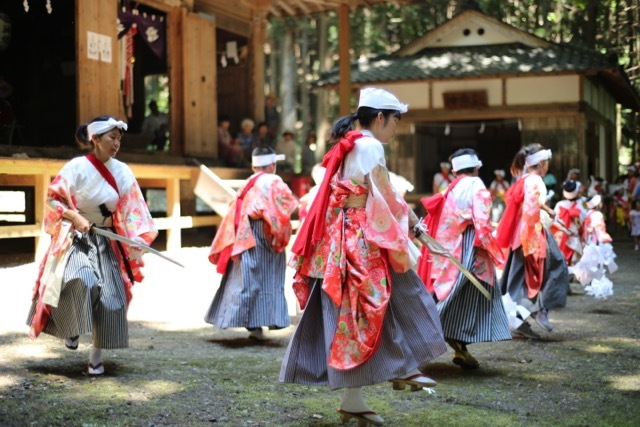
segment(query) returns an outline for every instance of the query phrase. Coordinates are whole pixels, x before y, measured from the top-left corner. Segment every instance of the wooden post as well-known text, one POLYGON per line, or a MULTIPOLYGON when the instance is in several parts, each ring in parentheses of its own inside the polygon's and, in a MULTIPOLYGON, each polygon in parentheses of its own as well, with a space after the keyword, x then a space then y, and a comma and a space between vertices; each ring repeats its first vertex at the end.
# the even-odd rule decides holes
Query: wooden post
POLYGON ((181 215, 180 198, 180 178, 169 178, 167 181, 166 197, 167 203, 167 217, 169 221, 169 226, 167 229, 167 251, 176 250, 181 248, 181 234, 180 219, 181 215))
POLYGON ((48 187, 51 181, 51 177, 46 174, 42 174, 38 175, 35 175, 35 185, 34 189, 35 205, 35 212, 34 213, 36 224, 40 226, 40 235, 35 237, 35 261, 38 262, 44 255, 49 244, 49 240, 45 238, 44 229, 44 220, 45 206, 48 187))
POLYGON ((263 121, 265 118, 264 108, 265 104, 264 82, 265 84, 265 68, 264 45, 266 41, 266 8, 269 7, 271 2, 262 0, 257 2, 253 12, 250 41, 251 63, 251 74, 250 94, 252 101, 253 117, 258 122, 263 121))
POLYGON ((339 75, 340 79, 339 84, 340 112, 340 116, 344 116, 350 114, 350 98, 351 92, 350 69, 351 64, 349 51, 350 45, 349 5, 342 3, 339 9, 339 55, 340 59, 339 64, 339 75))

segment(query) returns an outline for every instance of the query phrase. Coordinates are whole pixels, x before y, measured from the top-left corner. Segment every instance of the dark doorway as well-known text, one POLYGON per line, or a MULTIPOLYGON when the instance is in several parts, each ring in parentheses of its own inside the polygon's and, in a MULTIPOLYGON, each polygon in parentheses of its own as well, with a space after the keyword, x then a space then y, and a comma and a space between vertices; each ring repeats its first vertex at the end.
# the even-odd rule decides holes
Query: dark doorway
POLYGON ((74 134, 76 127, 76 83, 74 1, 51 2, 51 9, 47 10, 44 2, 29 2, 28 12, 22 1, 1 1, 0 6, 0 19, 8 20, 10 27, 2 26, 8 34, 3 37, 4 43, 0 44, 0 83, 10 90, 2 91, 0 115, 0 144, 48 147, 74 145, 74 134))
POLYGON ((510 179, 509 168, 513 158, 521 146, 521 133, 518 120, 504 120, 469 121, 428 123, 416 124, 416 134, 418 159, 422 159, 415 166, 420 187, 419 192, 430 192, 433 175, 439 171, 439 162, 447 161, 450 155, 460 148, 472 148, 477 151, 483 165, 480 171, 480 176, 487 186, 494 180, 494 170, 503 168, 507 173, 507 179, 510 179))

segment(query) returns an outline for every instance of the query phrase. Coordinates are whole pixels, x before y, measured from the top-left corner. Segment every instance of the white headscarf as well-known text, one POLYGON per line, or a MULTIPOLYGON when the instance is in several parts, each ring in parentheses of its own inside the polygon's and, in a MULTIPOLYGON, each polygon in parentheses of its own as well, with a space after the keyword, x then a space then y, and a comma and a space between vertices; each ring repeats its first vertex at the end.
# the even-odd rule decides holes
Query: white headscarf
POLYGON ((115 128, 125 131, 127 130, 127 124, 124 122, 111 117, 107 120, 103 121, 95 121, 87 125, 87 133, 90 141, 94 135, 100 135, 105 133, 115 128))

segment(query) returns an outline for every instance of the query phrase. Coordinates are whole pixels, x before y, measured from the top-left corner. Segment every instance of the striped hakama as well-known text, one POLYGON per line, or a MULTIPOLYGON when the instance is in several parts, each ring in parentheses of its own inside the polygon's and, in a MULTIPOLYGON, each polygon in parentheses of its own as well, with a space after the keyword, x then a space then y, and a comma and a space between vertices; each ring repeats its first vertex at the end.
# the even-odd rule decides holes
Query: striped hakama
MULTIPOLYGON (((445 338, 456 340, 466 343, 489 342, 512 339, 507 316, 502 301, 501 292, 497 285, 491 286, 479 281, 491 296, 491 302, 471 283, 467 277, 460 272, 452 289, 447 298, 437 304, 445 338)), ((475 237, 475 229, 471 224, 462 235, 462 255, 461 264, 471 272, 475 263, 476 249, 473 244, 475 237)))
MULTIPOLYGON (((64 339, 92 332, 93 337, 92 344, 94 348, 113 349, 128 347, 127 303, 124 286, 117 261, 108 238, 94 234, 84 234, 74 238, 67 263, 64 269, 63 279, 58 307, 51 307, 51 316, 43 332, 64 339)), ((34 299, 26 324, 31 325, 34 316, 37 301, 34 299)))
POLYGON ((329 385, 331 389, 350 387, 358 387, 375 384, 402 376, 446 352, 439 319, 435 315, 435 304, 422 282, 412 269, 405 273, 391 272, 392 291, 387 311, 384 318, 380 346, 372 357, 358 367, 348 370, 339 370, 328 366, 328 358, 338 319, 338 308, 322 289, 322 279, 315 279, 310 296, 297 328, 290 342, 284 357, 279 380, 286 383, 297 383, 307 385, 329 385))
POLYGON ((541 291, 533 298, 528 298, 525 282, 525 271, 523 251, 521 246, 511 252, 500 280, 500 285, 503 294, 509 294, 512 300, 529 311, 534 313, 543 308, 549 309, 562 307, 566 306, 566 297, 569 284, 567 267, 563 256, 549 231, 545 229, 547 244, 547 253, 545 261, 545 268, 541 291))
POLYGON ((256 246, 242 252, 239 262, 230 261, 211 305, 205 316, 205 321, 223 329, 231 327, 244 327, 250 329, 267 326, 271 329, 280 329, 290 325, 290 321, 284 291, 286 260, 285 251, 277 253, 272 250, 263 230, 265 223, 262 219, 255 220, 251 219, 250 223, 252 232, 256 241, 256 246))

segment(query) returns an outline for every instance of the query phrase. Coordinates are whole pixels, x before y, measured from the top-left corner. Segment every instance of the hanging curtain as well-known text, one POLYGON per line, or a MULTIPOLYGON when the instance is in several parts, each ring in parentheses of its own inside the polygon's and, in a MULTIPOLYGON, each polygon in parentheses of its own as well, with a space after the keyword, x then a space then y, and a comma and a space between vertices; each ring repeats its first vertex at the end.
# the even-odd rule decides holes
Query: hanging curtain
POLYGON ((141 14, 136 10, 119 10, 118 17, 120 24, 118 38, 123 37, 131 27, 137 26, 138 33, 145 42, 157 57, 162 60, 164 57, 166 41, 165 32, 166 34, 166 27, 164 17, 155 15, 141 14))

